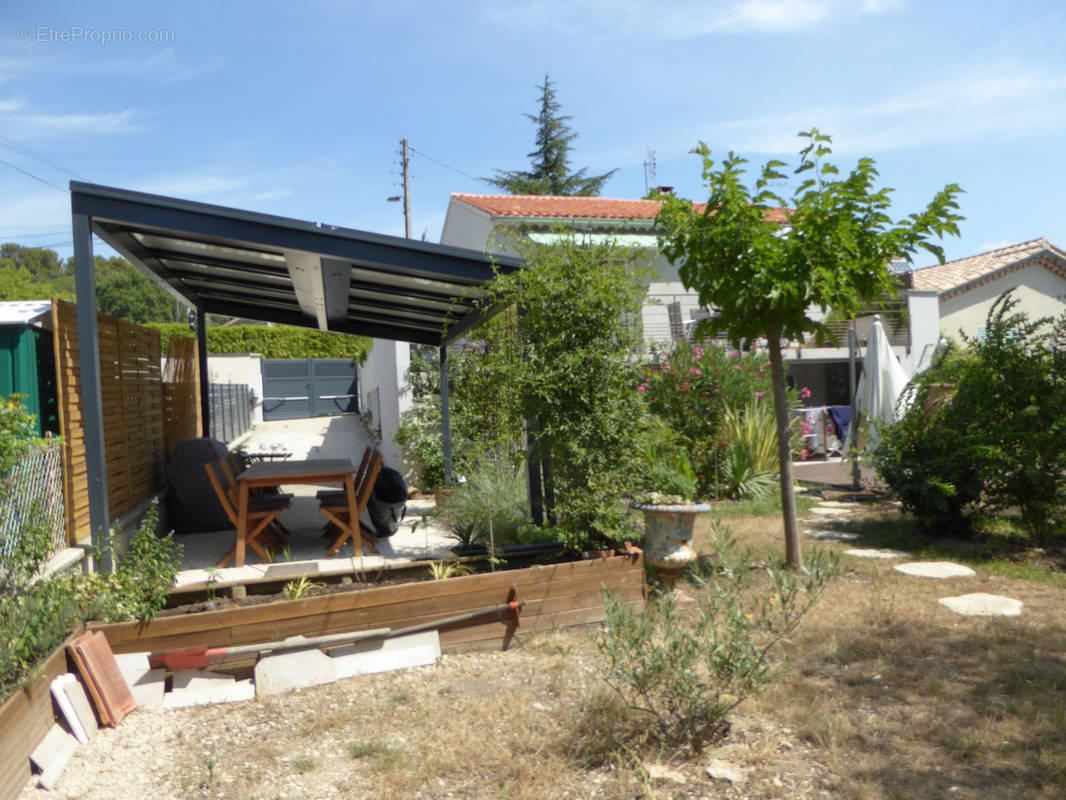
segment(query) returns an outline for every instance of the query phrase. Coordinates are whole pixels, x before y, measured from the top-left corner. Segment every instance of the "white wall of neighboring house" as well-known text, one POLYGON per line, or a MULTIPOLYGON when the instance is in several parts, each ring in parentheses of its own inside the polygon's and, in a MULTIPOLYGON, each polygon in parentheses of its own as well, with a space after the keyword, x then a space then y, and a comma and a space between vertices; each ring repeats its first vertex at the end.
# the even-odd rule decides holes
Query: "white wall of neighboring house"
POLYGON ((360 369, 360 409, 365 414, 370 411, 370 427, 378 435, 385 466, 393 467, 406 474, 409 470, 401 447, 395 443, 394 439, 402 414, 411 406, 412 398, 407 376, 410 363, 410 343, 375 338, 366 360, 360 369))
POLYGON ((493 231, 492 218, 485 212, 474 208, 465 203, 452 201, 449 205, 441 236, 441 244, 476 250, 480 252, 488 252, 487 243, 493 231))
POLYGON ((909 355, 900 359, 906 373, 911 376, 929 366, 935 349, 941 336, 940 311, 939 297, 935 291, 911 291, 906 296, 909 320, 911 346, 909 355))
POLYGON ((946 300, 940 303, 940 330, 942 334, 958 340, 960 328, 968 337, 975 338, 978 328, 985 328, 988 313, 995 301, 1004 291, 1013 288, 1015 298, 1020 301, 1019 310, 1023 311, 1032 319, 1043 317, 1058 317, 1066 308, 1066 281, 1041 265, 1034 264, 998 279, 976 287, 946 300))

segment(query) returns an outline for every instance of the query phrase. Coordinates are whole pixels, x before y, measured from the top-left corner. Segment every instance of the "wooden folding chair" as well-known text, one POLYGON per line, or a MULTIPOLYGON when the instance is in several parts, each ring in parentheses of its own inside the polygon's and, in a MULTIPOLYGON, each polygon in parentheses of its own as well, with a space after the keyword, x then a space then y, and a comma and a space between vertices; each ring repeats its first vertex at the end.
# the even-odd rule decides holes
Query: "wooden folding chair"
MULTIPOLYGON (((338 502, 347 503, 346 490, 321 490, 316 493, 316 498, 321 502, 334 505, 338 502)), ((360 464, 355 474, 354 482, 357 489, 361 484, 361 482, 370 462, 372 456, 375 451, 372 446, 367 446, 364 451, 360 464)))
MULTIPOLYGON (((267 497, 250 498, 247 516, 248 529, 245 544, 267 561, 272 561, 271 557, 257 539, 289 504, 288 499, 277 500, 267 497)), ((224 468, 216 461, 204 465, 210 481, 223 508, 235 529, 239 528, 239 512, 236 490, 228 491, 223 485, 222 472, 224 468)), ((218 564, 218 569, 223 567, 236 556, 236 543, 218 564)))
POLYGON ((364 456, 365 468, 357 472, 354 482, 355 486, 356 504, 354 518, 349 519, 350 512, 345 494, 343 498, 323 500, 318 510, 322 514, 340 530, 327 551, 327 556, 332 556, 351 538, 354 546, 358 547, 360 543, 354 539, 355 530, 359 532, 363 543, 367 545, 372 552, 378 552, 372 536, 368 536, 359 519, 365 510, 381 467, 383 458, 380 452, 374 451, 368 458, 364 456))
MULTIPOLYGON (((236 508, 238 493, 238 484, 235 476, 244 469, 243 463, 235 453, 230 453, 225 457, 214 462, 224 481, 228 492, 233 499, 233 503, 236 508)), ((294 496, 290 493, 281 493, 274 489, 266 493, 260 488, 251 488, 249 498, 250 504, 258 504, 262 506, 269 506, 283 502, 286 508, 294 496)), ((280 549, 291 536, 291 532, 278 520, 274 520, 264 533, 274 538, 271 548, 276 551, 280 549)))

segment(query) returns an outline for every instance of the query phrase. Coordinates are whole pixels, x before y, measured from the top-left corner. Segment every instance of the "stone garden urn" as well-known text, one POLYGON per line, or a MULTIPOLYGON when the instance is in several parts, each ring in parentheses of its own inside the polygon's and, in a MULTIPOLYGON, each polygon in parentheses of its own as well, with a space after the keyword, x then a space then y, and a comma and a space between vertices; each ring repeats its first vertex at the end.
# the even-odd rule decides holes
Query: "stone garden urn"
POLYGON ((691 545, 695 522, 700 514, 710 512, 710 505, 703 503, 680 502, 676 503, 645 503, 634 503, 632 507, 643 512, 645 535, 643 548, 646 562, 658 572, 667 585, 672 586, 679 572, 692 564, 697 556, 691 545))

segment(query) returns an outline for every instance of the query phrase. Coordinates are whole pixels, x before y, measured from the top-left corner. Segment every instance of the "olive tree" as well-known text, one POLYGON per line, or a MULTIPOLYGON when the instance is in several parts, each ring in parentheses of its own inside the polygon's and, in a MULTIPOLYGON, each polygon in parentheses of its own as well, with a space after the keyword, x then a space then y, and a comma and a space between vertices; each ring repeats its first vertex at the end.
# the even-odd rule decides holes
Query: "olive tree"
POLYGON ((710 332, 726 331, 734 347, 765 336, 768 344, 775 409, 787 564, 796 569, 801 563, 794 498, 782 341, 826 340, 829 331, 809 313, 814 309, 852 316, 866 304, 896 289, 888 264, 894 258, 911 256, 922 248, 943 262, 943 250, 932 239, 958 234, 958 186, 952 183, 937 193, 925 209, 895 222, 889 215, 892 189, 876 187, 878 175, 873 159, 863 157, 845 178, 827 158, 831 155, 830 137, 815 129, 798 134, 806 141, 793 172, 800 180, 787 198, 777 190, 787 179, 785 162, 772 160, 764 165, 751 187, 744 183, 746 160, 731 152, 717 166, 707 145, 702 142, 692 151, 703 159, 702 177, 709 196, 702 210, 686 199, 665 197, 657 221, 661 227, 660 246, 671 263, 679 265, 679 275, 686 288, 699 292, 700 303, 717 311, 703 326, 710 332))

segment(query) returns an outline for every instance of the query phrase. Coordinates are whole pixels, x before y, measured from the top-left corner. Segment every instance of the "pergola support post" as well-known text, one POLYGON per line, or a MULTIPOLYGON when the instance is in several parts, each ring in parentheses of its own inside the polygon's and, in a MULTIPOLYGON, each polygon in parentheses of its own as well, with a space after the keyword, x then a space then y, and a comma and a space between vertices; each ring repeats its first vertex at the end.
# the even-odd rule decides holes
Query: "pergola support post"
POLYGON ((452 483, 452 447, 450 423, 450 406, 448 372, 448 362, 447 343, 439 347, 439 375, 441 399, 442 437, 443 455, 444 485, 449 488, 452 483))
POLYGON ((208 354, 206 328, 206 313, 201 305, 196 305, 196 334, 198 349, 198 361, 202 431, 202 437, 210 438, 211 432, 210 391, 208 365, 208 354))
POLYGON ((79 349, 80 385, 91 537, 102 570, 113 573, 114 567, 111 538, 102 407, 102 397, 91 227, 88 215, 72 213, 76 298, 76 313, 79 349))

